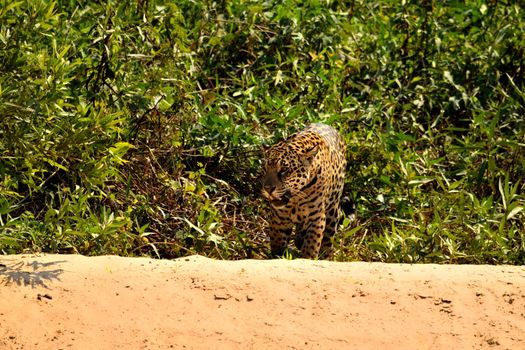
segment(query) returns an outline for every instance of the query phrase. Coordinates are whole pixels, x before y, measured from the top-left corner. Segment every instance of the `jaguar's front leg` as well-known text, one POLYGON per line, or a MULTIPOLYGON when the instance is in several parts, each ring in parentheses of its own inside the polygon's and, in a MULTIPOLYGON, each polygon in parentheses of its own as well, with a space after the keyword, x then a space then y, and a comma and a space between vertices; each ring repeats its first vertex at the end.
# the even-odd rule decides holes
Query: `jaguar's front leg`
POLYGON ((289 241, 292 233, 292 223, 279 217, 276 213, 272 213, 272 217, 270 219, 270 225, 269 229, 270 243, 272 257, 281 257, 288 246, 289 241))
POLYGON ((300 248, 301 252, 303 258, 313 259, 317 258, 319 253, 325 228, 325 219, 324 215, 319 215, 319 217, 315 218, 304 225, 301 231, 301 235, 304 239, 300 248))

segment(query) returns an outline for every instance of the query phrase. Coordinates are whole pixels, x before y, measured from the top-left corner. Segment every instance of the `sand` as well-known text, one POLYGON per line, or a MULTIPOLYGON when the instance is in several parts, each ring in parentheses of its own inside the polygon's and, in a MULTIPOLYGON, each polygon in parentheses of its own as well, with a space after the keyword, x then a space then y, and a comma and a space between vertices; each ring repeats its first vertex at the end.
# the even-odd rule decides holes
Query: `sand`
POLYGON ((0 257, 0 349, 375 349, 525 349, 525 267, 454 265, 411 265, 356 262, 352 263, 300 260, 271 260, 217 261, 198 256, 173 260, 159 260, 110 256, 90 257, 75 255, 18 255, 0 257))

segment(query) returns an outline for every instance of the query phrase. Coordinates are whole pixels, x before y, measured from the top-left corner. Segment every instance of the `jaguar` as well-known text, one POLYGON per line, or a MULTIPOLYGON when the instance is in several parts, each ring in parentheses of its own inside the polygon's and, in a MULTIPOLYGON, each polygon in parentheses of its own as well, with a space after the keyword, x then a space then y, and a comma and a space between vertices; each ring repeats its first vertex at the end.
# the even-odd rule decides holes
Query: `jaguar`
POLYGON ((312 259, 329 257, 332 251, 332 241, 339 222, 340 204, 344 185, 346 164, 346 146, 340 133, 332 127, 321 123, 315 123, 309 125, 301 131, 277 143, 266 150, 263 164, 261 194, 269 204, 270 211, 269 222, 269 231, 271 252, 274 257, 282 256, 287 249, 293 234, 295 246, 300 252, 300 257, 312 259))

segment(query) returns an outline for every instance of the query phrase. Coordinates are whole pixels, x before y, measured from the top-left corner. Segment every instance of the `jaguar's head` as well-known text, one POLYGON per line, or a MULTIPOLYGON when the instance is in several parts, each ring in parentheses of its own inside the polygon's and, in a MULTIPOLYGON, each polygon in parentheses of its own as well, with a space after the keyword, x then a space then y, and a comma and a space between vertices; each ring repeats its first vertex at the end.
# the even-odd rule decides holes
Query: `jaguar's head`
POLYGON ((295 145, 286 144, 286 141, 282 141, 266 151, 264 163, 264 169, 262 178, 262 196, 270 202, 275 207, 285 206, 293 196, 299 196, 307 185, 312 182, 312 177, 315 172, 313 168, 313 160, 319 148, 316 144, 311 147, 294 147, 295 145))

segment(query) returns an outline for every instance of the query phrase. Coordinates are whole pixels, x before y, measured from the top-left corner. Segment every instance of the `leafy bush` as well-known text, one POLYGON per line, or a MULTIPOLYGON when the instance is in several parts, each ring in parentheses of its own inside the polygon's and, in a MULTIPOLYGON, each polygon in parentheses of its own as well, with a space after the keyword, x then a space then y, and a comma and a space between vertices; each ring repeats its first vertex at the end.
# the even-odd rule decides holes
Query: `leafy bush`
POLYGON ((336 240, 335 259, 401 262, 496 263, 525 263, 525 151, 524 10, 520 4, 500 2, 374 1, 226 1, 165 3, 156 1, 106 2, 40 1, 0 2, 0 111, 5 127, 0 130, 0 248, 3 253, 38 251, 173 257, 195 253, 230 259, 267 256, 265 208, 257 193, 260 149, 316 120, 338 126, 347 140, 349 165, 345 190, 345 216, 336 240))

